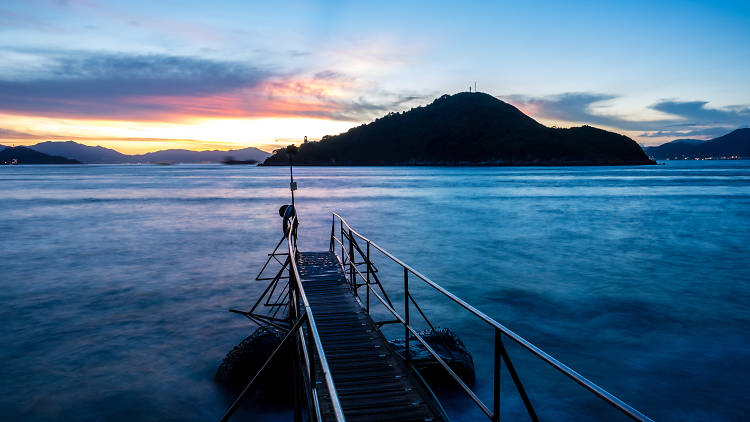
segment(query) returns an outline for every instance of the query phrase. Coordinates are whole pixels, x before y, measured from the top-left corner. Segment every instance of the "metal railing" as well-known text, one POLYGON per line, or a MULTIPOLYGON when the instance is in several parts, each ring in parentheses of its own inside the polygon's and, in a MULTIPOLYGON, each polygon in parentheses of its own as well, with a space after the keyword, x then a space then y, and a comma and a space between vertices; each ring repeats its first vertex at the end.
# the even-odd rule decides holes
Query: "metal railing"
MULTIPOLYGON (((289 230, 269 256, 269 260, 281 255, 276 251, 285 239, 288 249, 287 257, 280 270, 261 298, 267 294, 272 285, 274 290, 283 272, 288 267, 288 288, 282 289, 282 295, 287 292, 288 319, 291 323, 291 327, 281 342, 235 400, 220 421, 227 421, 240 405, 256 381, 285 344, 295 340, 296 345, 295 349, 300 357, 297 361, 304 365, 302 373, 305 382, 310 420, 322 421, 318 388, 316 360, 320 366, 329 398, 333 415, 338 422, 344 422, 345 418, 342 409, 318 331, 314 316, 301 283, 296 261, 297 253, 296 230, 289 230)), ((254 321, 268 323, 270 319, 258 319, 258 314, 253 312, 260 302, 260 299, 249 312, 231 310, 246 316, 254 321)), ((294 380, 295 406, 295 420, 300 420, 298 391, 296 376, 294 380)), ((272 305, 277 311, 281 305, 278 301, 272 305)), ((291 227, 295 227, 296 215, 290 222, 291 227)), ((276 320, 276 312, 272 317, 276 320)))
POLYGON ((366 287, 365 308, 370 313, 370 294, 374 295, 379 301, 393 316, 395 320, 382 322, 378 324, 399 323, 404 326, 405 360, 410 363, 410 337, 416 339, 459 385, 488 418, 494 421, 500 421, 500 378, 502 363, 504 362, 530 417, 534 421, 539 421, 536 413, 503 343, 503 336, 507 337, 630 418, 637 421, 652 421, 648 417, 570 368, 509 329, 467 303, 397 258, 386 250, 353 229, 340 215, 333 213, 331 230, 330 249, 336 255, 343 270, 347 273, 350 287, 357 296, 359 287, 366 287), (445 361, 424 339, 411 323, 410 302, 432 329, 434 328, 423 312, 410 292, 410 274, 420 281, 454 302, 488 325, 494 331, 493 376, 493 387, 492 410, 487 406, 477 395, 451 368, 445 361), (377 269, 369 258, 372 247, 403 268, 404 304, 403 316, 397 312, 380 282, 377 269), (338 218, 340 239, 336 235, 336 222, 338 218), (364 275, 357 266, 364 264, 364 275), (364 252, 357 239, 365 243, 364 252), (336 252, 340 244, 341 256, 336 252))

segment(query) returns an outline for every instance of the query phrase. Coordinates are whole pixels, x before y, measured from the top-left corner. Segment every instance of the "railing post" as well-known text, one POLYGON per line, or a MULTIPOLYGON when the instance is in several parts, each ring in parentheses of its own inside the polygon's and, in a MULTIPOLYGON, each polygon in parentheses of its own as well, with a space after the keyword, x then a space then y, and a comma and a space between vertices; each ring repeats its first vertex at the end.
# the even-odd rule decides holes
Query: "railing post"
POLYGON ((344 256, 345 251, 343 242, 344 238, 343 221, 340 221, 340 225, 341 251, 341 260, 343 265, 345 262, 345 254, 344 256))
POLYGON ((539 421, 532 404, 518 375, 507 351, 501 341, 499 345, 503 360, 505 361, 507 369, 526 408, 532 422, 537 422, 539 421))
POLYGON ((499 422, 500 418, 500 411, 501 365, 501 353, 500 351, 502 346, 501 331, 495 327, 494 334, 494 356, 493 393, 493 422, 499 422))
MULTIPOLYGON (((288 316, 289 320, 293 322, 297 320, 296 309, 297 305, 294 301, 293 289, 296 284, 295 275, 293 269, 292 263, 289 261, 289 267, 288 290, 288 316)), ((288 258, 290 261, 295 258, 290 255, 288 258)))
POLYGON ((410 335, 409 326, 410 322, 409 311, 409 299, 408 276, 408 270, 404 266, 404 303, 405 325, 405 358, 408 365, 410 362, 410 340, 409 342, 410 335))
MULTIPOLYGON (((294 336, 293 347, 295 358, 292 364, 293 368, 293 377, 292 381, 294 405, 294 410, 293 414, 295 422, 302 422, 301 410, 300 383, 299 377, 301 373, 299 369, 300 352, 298 343, 299 339, 297 333, 292 333, 294 336)), ((288 291, 289 299, 289 315, 291 322, 296 323, 300 319, 295 292, 296 280, 291 261, 289 268, 289 286, 288 291)), ((297 259, 291 253, 295 251, 290 251, 289 260, 297 259)))
POLYGON ((370 242, 368 239, 366 246, 366 255, 367 275, 366 284, 367 282, 366 289, 366 309, 369 316, 370 311, 370 273, 371 269, 370 256, 370 242))
POLYGON ((348 232, 349 236, 349 252, 350 264, 349 268, 350 276, 350 283, 355 295, 358 295, 357 282, 356 283, 354 264, 354 252, 352 232, 350 228, 348 232))
MULTIPOLYGON (((310 391, 317 391, 316 376, 315 369, 315 358, 313 337, 311 326, 308 318, 307 325, 307 345, 310 377, 309 376, 310 386, 310 391)), ((314 406, 310 406, 311 408, 314 406)))
POLYGON ((331 235, 329 241, 330 239, 329 250, 330 252, 334 252, 334 247, 335 227, 335 215, 332 214, 332 218, 331 235))

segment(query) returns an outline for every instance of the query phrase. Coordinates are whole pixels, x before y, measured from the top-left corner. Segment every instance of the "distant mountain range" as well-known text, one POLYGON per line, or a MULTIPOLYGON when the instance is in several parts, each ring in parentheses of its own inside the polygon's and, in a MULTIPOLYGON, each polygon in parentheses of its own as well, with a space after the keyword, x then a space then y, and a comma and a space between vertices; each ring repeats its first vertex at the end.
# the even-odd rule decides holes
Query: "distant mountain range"
POLYGON ((226 151, 216 150, 195 151, 180 149, 172 149, 164 150, 138 155, 133 155, 130 162, 149 163, 162 162, 185 163, 219 163, 224 161, 229 158, 238 161, 256 161, 261 162, 271 155, 271 154, 254 147, 249 147, 244 149, 230 150, 226 151))
POLYGON ((643 150, 651 157, 658 160, 679 159, 705 159, 750 158, 750 128, 742 128, 717 138, 705 141, 693 139, 680 139, 673 141, 654 147, 647 147, 643 150))
POLYGON ((130 156, 121 153, 115 150, 99 146, 89 146, 70 141, 64 142, 44 142, 28 147, 45 154, 62 156, 78 160, 85 163, 94 164, 119 163, 129 163, 130 156))
POLYGON ((22 165, 27 164, 81 164, 81 162, 63 157, 59 156, 54 156, 42 153, 27 147, 20 146, 16 147, 3 147, 0 151, 0 164, 18 164, 22 165))
MULTIPOLYGON (((563 129, 545 127, 513 106, 485 93, 460 93, 453 95, 444 95, 427 106, 414 108, 402 113, 391 113, 368 124, 359 126, 339 135, 323 137, 321 141, 302 144, 294 159, 295 165, 625 165, 654 164, 635 141, 625 136, 588 126, 563 129)), ((278 151, 265 161, 263 165, 284 165, 289 163, 285 152, 278 151)))
POLYGON ((219 163, 229 158, 240 161, 262 161, 272 154, 270 154, 257 148, 251 147, 242 149, 222 151, 218 150, 193 151, 181 149, 169 149, 138 155, 123 154, 115 150, 99 146, 89 146, 70 141, 64 142, 44 142, 27 147, 34 150, 48 155, 64 157, 84 163, 95 164, 142 163, 168 162, 173 163, 219 163))

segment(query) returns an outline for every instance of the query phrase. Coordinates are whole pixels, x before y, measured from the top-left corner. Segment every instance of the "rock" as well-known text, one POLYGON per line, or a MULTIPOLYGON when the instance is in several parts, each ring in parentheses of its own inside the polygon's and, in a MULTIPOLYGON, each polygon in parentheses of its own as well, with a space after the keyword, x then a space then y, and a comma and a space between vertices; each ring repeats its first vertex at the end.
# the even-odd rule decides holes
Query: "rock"
MULTIPOLYGON (((237 393, 243 389, 255 375, 283 339, 285 332, 270 328, 260 327, 231 350, 224 359, 216 372, 214 380, 227 390, 237 393)), ((293 344, 291 343, 281 349, 253 386, 253 393, 262 396, 264 401, 288 401, 292 390, 293 364, 293 344)))
MULTIPOLYGON (((467 385, 473 386, 475 382, 475 375, 473 359, 463 343, 457 335, 449 329, 439 329, 433 330, 426 330, 419 333, 430 346, 467 385)), ((448 373, 420 342, 413 338, 410 341, 410 360, 430 386, 458 386, 448 373)), ((405 342, 403 338, 390 341, 392 348, 403 357, 405 348, 405 342)))

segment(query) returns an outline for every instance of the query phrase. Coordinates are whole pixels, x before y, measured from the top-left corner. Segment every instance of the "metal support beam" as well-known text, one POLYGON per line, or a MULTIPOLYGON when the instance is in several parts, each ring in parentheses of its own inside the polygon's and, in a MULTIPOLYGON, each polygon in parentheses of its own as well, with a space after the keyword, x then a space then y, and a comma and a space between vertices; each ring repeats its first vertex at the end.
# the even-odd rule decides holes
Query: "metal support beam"
POLYGON ((501 362, 502 364, 500 349, 502 345, 501 332, 495 328, 494 337, 494 356, 493 379, 493 416, 492 420, 495 422, 500 422, 500 405, 501 383, 501 362))
POLYGON ((530 418, 533 422, 537 422, 539 421, 532 404, 518 375, 501 340, 496 346, 498 346, 508 369, 509 374, 510 374, 529 414, 530 418))
POLYGON ((405 333, 405 358, 408 365, 410 362, 410 337, 409 326, 410 322, 409 307, 409 284, 408 271, 405 267, 403 270, 404 282, 404 304, 405 326, 404 325, 405 333))

